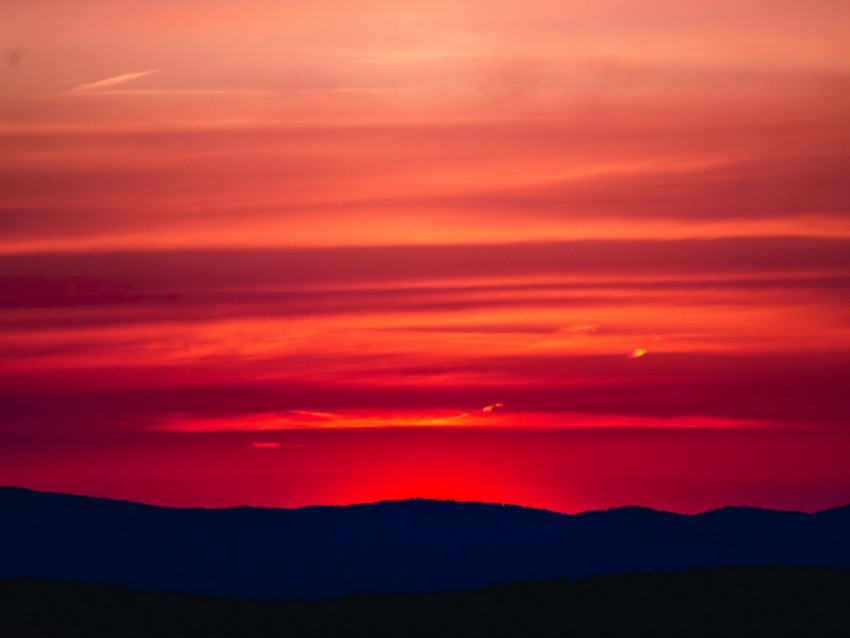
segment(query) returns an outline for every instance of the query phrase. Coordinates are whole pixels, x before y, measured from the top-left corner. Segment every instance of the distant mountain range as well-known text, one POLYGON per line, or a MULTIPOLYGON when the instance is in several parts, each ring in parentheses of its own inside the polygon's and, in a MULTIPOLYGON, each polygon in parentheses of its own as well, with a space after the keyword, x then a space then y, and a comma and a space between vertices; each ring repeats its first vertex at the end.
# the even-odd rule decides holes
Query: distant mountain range
POLYGON ((513 581, 728 565, 743 566, 777 564, 850 568, 850 505, 811 514, 736 507, 725 508, 696 515, 682 515, 630 507, 568 515, 513 506, 414 499, 353 506, 274 509, 241 507, 217 510, 164 508, 111 500, 31 491, 19 488, 0 488, 0 578, 22 577, 123 585, 145 590, 268 599, 317 598, 360 592, 419 592, 460 590, 513 581))

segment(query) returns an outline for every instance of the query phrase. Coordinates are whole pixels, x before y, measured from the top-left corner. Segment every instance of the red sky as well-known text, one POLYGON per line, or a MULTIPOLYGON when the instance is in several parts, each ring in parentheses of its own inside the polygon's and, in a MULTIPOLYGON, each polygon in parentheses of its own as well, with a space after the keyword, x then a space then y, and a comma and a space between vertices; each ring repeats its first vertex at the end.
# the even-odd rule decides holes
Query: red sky
POLYGON ((349 1, 29 0, 0 7, 0 484, 182 505, 307 505, 418 496, 508 502, 569 512, 627 504, 690 512, 731 504, 812 510, 850 502, 850 55, 850 4, 828 0, 604 1, 349 1))

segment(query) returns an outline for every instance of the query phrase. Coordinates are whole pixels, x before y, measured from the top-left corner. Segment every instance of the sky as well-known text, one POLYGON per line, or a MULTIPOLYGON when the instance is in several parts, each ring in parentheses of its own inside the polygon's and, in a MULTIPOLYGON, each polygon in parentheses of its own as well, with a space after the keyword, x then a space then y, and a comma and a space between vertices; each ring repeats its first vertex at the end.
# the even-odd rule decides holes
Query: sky
POLYGON ((408 0, 208 0, 0 0, 0 484, 181 506, 343 504, 415 497, 510 503, 570 512, 634 504, 686 513, 737 504, 809 511, 850 503, 850 4, 837 0, 573 0, 408 0))

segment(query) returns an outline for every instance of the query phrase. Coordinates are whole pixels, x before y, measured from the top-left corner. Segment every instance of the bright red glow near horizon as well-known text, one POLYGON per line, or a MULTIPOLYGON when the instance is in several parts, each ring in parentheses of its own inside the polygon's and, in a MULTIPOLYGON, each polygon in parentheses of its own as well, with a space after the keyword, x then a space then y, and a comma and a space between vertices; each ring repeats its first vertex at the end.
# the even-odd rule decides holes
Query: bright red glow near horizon
POLYGON ((647 2, 383 1, 39 0, 0 8, 0 417, 0 483, 176 505, 309 505, 420 497, 507 502, 567 511, 636 504, 689 512, 731 504, 812 510, 850 502, 850 296, 850 5, 823 0, 647 2))

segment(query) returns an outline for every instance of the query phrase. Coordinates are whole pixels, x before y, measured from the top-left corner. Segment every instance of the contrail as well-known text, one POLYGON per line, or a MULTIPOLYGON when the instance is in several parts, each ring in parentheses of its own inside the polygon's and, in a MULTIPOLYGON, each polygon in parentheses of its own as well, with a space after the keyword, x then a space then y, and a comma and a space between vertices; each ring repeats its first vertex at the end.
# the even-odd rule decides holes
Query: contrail
POLYGON ((159 72, 162 69, 154 69, 140 72, 128 73, 89 83, 79 84, 68 90, 65 94, 77 94, 94 92, 102 89, 107 88, 130 81, 159 72))

